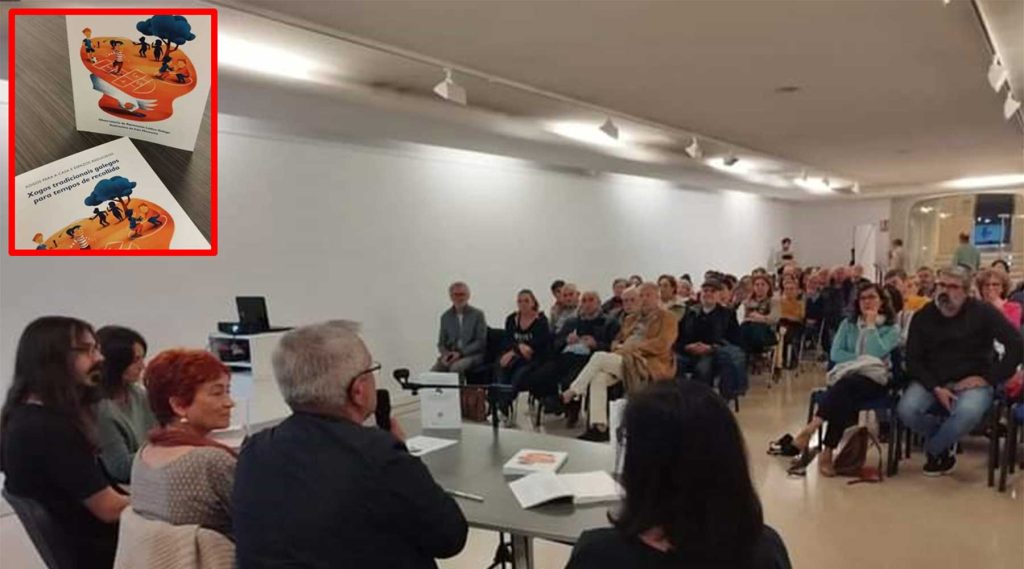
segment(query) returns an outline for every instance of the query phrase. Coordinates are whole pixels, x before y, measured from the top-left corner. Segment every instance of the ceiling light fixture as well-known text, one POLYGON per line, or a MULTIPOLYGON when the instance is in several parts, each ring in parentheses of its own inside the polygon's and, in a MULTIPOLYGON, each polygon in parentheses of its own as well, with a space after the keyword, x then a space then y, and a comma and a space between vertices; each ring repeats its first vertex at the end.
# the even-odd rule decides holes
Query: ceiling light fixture
POLYGON ((694 159, 698 159, 702 158, 703 154, 703 150, 700 146, 698 141, 696 137, 692 137, 690 144, 685 147, 685 152, 689 157, 694 159))
POLYGON ((445 79, 443 80, 434 87, 433 92, 441 98, 454 103, 465 106, 467 103, 466 89, 454 82, 451 69, 445 67, 445 79))
POLYGON ((993 55, 993 58, 989 68, 987 76, 989 84, 994 91, 998 93, 1007 82, 1009 73, 1002 65, 998 55, 993 55))
POLYGON ((793 179, 793 183, 809 193, 816 194, 828 194, 833 193, 833 189, 830 184, 827 178, 806 178, 801 177, 793 179))
POLYGON ((1008 91, 1006 99, 1004 103, 1003 112, 1005 120, 1010 120, 1021 107, 1021 103, 1014 99, 1012 91, 1008 91))
POLYGON ((312 81, 324 75, 322 66, 316 61, 286 49, 263 43, 252 42, 229 34, 220 34, 218 41, 218 64, 254 72, 291 78, 312 81))
POLYGON ((615 140, 619 140, 619 129, 614 123, 609 116, 604 123, 598 129, 609 137, 615 140))
POLYGON ((855 182, 852 187, 852 192, 855 194, 860 194, 861 190, 859 182, 855 182))
POLYGON ((726 166, 731 167, 735 165, 739 160, 739 158, 735 156, 736 155, 731 153, 722 159, 722 163, 726 166))
POLYGON ((944 188, 955 189, 970 189, 993 188, 1018 185, 1024 185, 1024 173, 1019 173, 1015 174, 1008 174, 972 177, 966 177, 948 181, 941 183, 940 186, 944 188))
POLYGON ((611 138, 605 134, 599 129, 595 129, 593 122, 585 122, 563 121, 549 124, 546 129, 561 136, 581 142, 598 146, 613 147, 624 147, 626 141, 622 139, 615 139, 611 138))

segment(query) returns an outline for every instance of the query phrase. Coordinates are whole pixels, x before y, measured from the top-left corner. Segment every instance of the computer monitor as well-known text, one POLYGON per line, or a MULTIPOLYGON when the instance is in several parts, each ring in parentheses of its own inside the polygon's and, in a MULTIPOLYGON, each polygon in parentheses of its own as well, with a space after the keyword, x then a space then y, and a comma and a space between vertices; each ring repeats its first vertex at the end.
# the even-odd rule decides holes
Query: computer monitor
POLYGON ((265 298, 261 296, 240 296, 236 298, 236 303, 239 319, 239 327, 247 333, 256 333, 269 331, 270 327, 265 298))

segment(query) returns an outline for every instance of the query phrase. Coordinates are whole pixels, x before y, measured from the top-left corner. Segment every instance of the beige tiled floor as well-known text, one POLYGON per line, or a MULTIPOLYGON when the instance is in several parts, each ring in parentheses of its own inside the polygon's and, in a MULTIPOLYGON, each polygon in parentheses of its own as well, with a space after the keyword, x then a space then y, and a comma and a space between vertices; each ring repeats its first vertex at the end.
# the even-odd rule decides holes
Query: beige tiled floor
MULTIPOLYGON (((769 391, 759 380, 742 402, 739 417, 749 448, 754 478, 764 504, 766 520, 778 530, 785 541, 795 568, 826 567, 832 569, 969 567, 983 569, 1021 569, 1024 565, 1024 474, 1013 475, 1008 492, 1001 494, 986 486, 985 439, 967 439, 955 474, 935 480, 920 476, 921 452, 902 464, 900 474, 880 484, 847 485, 844 479, 821 479, 812 471, 804 480, 786 477, 783 460, 765 455, 767 442, 781 433, 797 429, 805 416, 808 390, 822 380, 821 374, 810 373, 786 380, 769 391)), ((0 567, 15 569, 43 568, 15 517, 0 518, 0 567)), ((457 558, 439 563, 445 569, 480 568, 489 566, 497 539, 494 533, 473 530, 465 551, 457 558)), ((537 568, 562 568, 569 556, 569 547, 540 541, 535 547, 537 568)), ((545 427, 548 432, 568 435, 557 418, 548 419, 545 427)))

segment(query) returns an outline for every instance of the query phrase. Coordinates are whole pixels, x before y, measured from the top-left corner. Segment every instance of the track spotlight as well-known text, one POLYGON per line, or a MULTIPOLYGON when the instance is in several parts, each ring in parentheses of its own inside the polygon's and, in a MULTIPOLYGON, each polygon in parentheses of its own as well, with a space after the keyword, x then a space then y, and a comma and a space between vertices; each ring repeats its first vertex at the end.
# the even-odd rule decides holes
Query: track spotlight
POLYGON ((445 79, 439 83, 434 87, 433 92, 443 99, 461 105, 466 105, 467 101, 466 90, 461 86, 454 82, 451 69, 445 68, 445 79))
POLYGON ((800 179, 805 182, 808 180, 808 176, 807 171, 805 168, 801 173, 800 179))
POLYGON ((1013 93, 1008 90, 1006 99, 1004 103, 1003 112, 1005 120, 1010 120, 1013 116, 1021 107, 1021 103, 1013 98, 1013 93))
POLYGON ((723 164, 730 167, 736 164, 739 160, 734 154, 730 154, 722 159, 723 164))
POLYGON ((619 129, 614 123, 610 117, 598 128, 603 132, 609 137, 618 141, 619 137, 619 129))
POLYGON ((686 146, 685 149, 686 154, 691 158, 696 159, 700 159, 703 155, 703 151, 696 137, 693 137, 689 145, 686 146))
POLYGON ((855 194, 860 194, 861 190, 859 183, 860 182, 855 182, 852 187, 852 192, 855 194))
POLYGON ((1002 65, 997 55, 994 55, 987 74, 989 83, 993 90, 998 93, 1001 89, 1008 79, 1008 72, 1002 65))

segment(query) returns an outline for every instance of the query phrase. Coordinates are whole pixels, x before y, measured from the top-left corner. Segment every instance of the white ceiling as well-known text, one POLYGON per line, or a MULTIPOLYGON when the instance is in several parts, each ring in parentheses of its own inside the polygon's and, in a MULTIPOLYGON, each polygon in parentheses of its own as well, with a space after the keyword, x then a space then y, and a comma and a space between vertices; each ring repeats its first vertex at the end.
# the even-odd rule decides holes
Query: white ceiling
MULTIPOLYGON (((970 1, 933 1, 729 0, 671 2, 638 0, 628 2, 411 0, 324 2, 304 0, 248 0, 241 5, 277 13, 283 20, 391 46, 639 117, 668 128, 708 135, 763 154, 860 182, 865 194, 927 185, 962 176, 1024 171, 1020 122, 1002 119, 1002 100, 984 80, 990 57, 984 34, 970 1), (777 94, 776 87, 799 86, 797 93, 777 94)), ((425 94, 440 77, 439 70, 390 57, 364 65, 339 59, 348 80, 425 94)), ((472 105, 518 117, 551 119, 552 102, 508 88, 495 89, 463 77, 472 105)), ((989 1, 998 11, 1012 15, 1024 0, 989 1)), ((677 150, 687 139, 678 136, 668 147, 677 150)))

